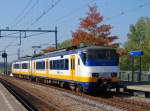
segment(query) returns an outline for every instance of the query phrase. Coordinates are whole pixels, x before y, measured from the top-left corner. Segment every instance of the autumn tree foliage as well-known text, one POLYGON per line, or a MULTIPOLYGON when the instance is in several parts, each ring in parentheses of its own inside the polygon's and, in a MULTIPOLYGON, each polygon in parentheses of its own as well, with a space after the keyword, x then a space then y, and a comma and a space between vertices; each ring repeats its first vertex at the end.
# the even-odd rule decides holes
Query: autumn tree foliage
POLYGON ((117 54, 120 56, 126 56, 128 54, 127 50, 126 50, 123 48, 118 48, 117 50, 117 54))
POLYGON ((82 19, 81 20, 80 24, 78 28, 75 32, 72 33, 72 44, 75 45, 80 45, 78 44, 83 43, 91 45, 105 46, 114 47, 118 47, 118 44, 113 42, 117 39, 117 36, 111 36, 111 34, 110 30, 112 29, 111 25, 108 25, 102 24, 103 18, 97 10, 97 6, 95 5, 93 6, 89 6, 89 10, 86 17, 82 19))
POLYGON ((50 47, 52 46, 48 47, 42 50, 43 53, 47 53, 55 50, 57 49, 54 47, 50 47))

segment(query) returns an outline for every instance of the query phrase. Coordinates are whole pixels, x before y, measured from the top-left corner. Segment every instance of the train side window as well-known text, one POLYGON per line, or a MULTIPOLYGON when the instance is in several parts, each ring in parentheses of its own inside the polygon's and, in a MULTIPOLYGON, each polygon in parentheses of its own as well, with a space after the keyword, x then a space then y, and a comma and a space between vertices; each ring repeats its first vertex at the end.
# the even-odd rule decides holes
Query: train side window
POLYGON ((51 60, 49 64, 50 64, 50 67, 48 68, 53 69, 53 64, 51 60))
POLYGON ((45 62, 44 60, 41 64, 41 69, 45 69, 45 62))
POLYGON ((59 70, 60 66, 59 65, 59 60, 56 60, 56 70, 59 70))
POLYGON ((45 69, 45 61, 39 61, 41 62, 36 62, 36 69, 45 69))
POLYGON ((55 60, 55 70, 59 69, 58 68, 58 60, 55 60))
POLYGON ((50 69, 61 70, 68 70, 69 66, 68 61, 68 59, 63 59, 59 60, 54 60, 49 62, 50 64, 50 69))
POLYGON ((68 70, 69 68, 68 59, 65 59, 65 65, 64 70, 68 70))
POLYGON ((22 69, 28 69, 28 63, 23 63, 22 65, 22 69))
POLYGON ((59 69, 62 70, 63 70, 63 60, 59 60, 59 69))
POLYGON ((53 69, 57 69, 57 65, 56 62, 58 61, 54 60, 53 63, 53 69))
POLYGON ((52 65, 51 69, 54 69, 54 61, 52 59, 51 63, 52 62, 51 66, 52 65))

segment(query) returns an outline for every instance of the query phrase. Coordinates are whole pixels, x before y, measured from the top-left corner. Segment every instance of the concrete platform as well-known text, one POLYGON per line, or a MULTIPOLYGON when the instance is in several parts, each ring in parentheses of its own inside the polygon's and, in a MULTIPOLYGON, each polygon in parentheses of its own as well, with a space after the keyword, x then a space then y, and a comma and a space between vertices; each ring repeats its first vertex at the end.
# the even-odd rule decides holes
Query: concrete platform
POLYGON ((24 107, 11 93, 0 83, 0 111, 27 111, 24 107))
POLYGON ((150 92, 150 85, 131 85, 127 86, 127 89, 139 91, 150 92))

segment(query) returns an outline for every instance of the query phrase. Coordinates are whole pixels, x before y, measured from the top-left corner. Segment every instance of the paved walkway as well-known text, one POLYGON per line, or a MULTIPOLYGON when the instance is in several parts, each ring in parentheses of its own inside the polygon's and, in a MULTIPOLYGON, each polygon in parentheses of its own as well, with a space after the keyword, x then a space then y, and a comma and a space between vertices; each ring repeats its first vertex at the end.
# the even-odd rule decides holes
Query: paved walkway
POLYGON ((28 111, 23 107, 25 106, 21 106, 23 105, 12 95, 11 94, 0 82, 0 111, 28 111))
POLYGON ((127 86, 127 89, 135 90, 139 91, 143 91, 150 92, 150 85, 129 85, 131 86, 127 86))

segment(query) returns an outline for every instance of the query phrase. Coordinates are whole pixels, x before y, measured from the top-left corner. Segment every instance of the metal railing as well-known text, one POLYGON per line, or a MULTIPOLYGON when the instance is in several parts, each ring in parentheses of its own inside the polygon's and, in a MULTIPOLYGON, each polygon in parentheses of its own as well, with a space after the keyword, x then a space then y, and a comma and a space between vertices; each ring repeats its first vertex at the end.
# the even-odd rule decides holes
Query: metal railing
MULTIPOLYGON (((121 81, 131 81, 131 82, 138 82, 139 79, 139 71, 136 71, 133 73, 133 76, 132 76, 132 71, 121 71, 119 72, 119 77, 121 81), (132 78, 133 77, 133 78, 132 78), (132 80, 133 79, 133 80, 132 80)), ((148 73, 148 71, 143 71, 141 72, 141 80, 142 82, 148 82, 148 81, 150 82, 149 80, 150 80, 150 74, 148 73)))

